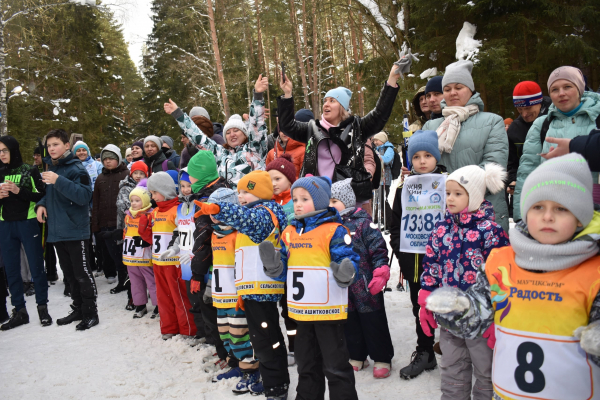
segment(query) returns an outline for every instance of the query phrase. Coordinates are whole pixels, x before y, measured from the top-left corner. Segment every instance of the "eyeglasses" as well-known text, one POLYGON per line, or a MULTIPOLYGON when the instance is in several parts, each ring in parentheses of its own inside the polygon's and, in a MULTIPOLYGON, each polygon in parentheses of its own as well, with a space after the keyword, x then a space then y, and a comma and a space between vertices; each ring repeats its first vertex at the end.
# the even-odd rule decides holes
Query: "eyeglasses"
POLYGON ((2 149, 1 148, 0 153, 6 154, 5 155, 10 153, 10 150, 8 149, 2 149))

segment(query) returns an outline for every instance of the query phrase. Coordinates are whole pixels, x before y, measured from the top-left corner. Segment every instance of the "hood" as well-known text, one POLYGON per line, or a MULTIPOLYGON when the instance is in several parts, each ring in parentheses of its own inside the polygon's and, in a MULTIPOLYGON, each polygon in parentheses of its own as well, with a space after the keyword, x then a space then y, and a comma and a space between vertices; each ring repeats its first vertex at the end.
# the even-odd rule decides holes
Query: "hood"
MULTIPOLYGON (((573 116, 580 116, 584 114, 587 114, 591 121, 595 121, 600 114, 600 94, 592 92, 584 92, 581 99, 582 105, 580 109, 573 116)), ((548 115, 552 115, 554 119, 555 118, 569 118, 560 112, 553 103, 549 108, 548 115)))
MULTIPOLYGON (((305 145, 305 144, 295 140, 291 138, 289 138, 285 148, 285 150, 282 146, 280 142, 279 138, 275 141, 276 145, 276 152, 290 152, 298 148, 306 146, 305 145)), ((275 159, 278 156, 276 155, 275 159)))
POLYGON ((463 213, 456 215, 452 214, 448 211, 446 211, 445 218, 448 223, 455 224, 461 227, 471 227, 476 225, 481 222, 488 221, 495 222, 495 213, 492 205, 488 200, 484 200, 477 211, 473 212, 463 213))
MULTIPOLYGON (((10 170, 18 167, 22 165, 23 163, 18 141, 14 137, 10 136, 0 136, 0 141, 9 149, 10 153, 10 161, 7 166, 10 170)), ((1 161, 0 164, 5 165, 1 161)))
POLYGON ((106 151, 110 151, 114 153, 118 156, 119 166, 123 161, 120 149, 116 145, 110 144, 109 144, 103 148, 100 154, 101 156, 101 161, 102 159, 102 154, 106 151))
POLYGON ((223 125, 219 123, 214 123, 213 121, 213 129, 214 135, 218 135, 223 136, 223 125))
MULTIPOLYGON (((479 93, 475 93, 469 100, 466 105, 470 105, 473 104, 478 106, 480 112, 484 112, 484 104, 481 98, 479 93)), ((444 99, 441 103, 441 108, 443 109, 448 106, 447 105, 444 99)))
POLYGON ((310 216, 302 219, 298 219, 294 218, 291 222, 291 225, 298 229, 299 228, 313 227, 329 222, 336 222, 341 224, 342 220, 337 210, 332 207, 328 207, 327 209, 315 215, 310 216))
POLYGON ((421 95, 425 95, 425 92, 426 86, 421 86, 415 94, 412 100, 412 104, 416 113, 418 117, 422 118, 426 117, 420 106, 420 99, 421 95))
POLYGON ((119 182, 119 189, 123 188, 124 187, 131 187, 132 189, 136 187, 137 186, 137 182, 130 176, 127 177, 119 182))
POLYGON ((388 141, 381 145, 382 146, 377 147, 377 149, 388 147, 394 149, 394 145, 390 142, 388 141))
POLYGON ((360 208, 356 208, 353 212, 350 212, 342 217, 341 217, 344 224, 348 221, 351 221, 361 219, 368 219, 371 223, 372 219, 371 217, 364 209, 360 208))
POLYGON ((596 204, 595 205, 596 210, 594 212, 593 217, 591 221, 580 233, 575 236, 574 240, 591 240, 596 241, 600 240, 600 211, 599 213, 600 206, 596 204))

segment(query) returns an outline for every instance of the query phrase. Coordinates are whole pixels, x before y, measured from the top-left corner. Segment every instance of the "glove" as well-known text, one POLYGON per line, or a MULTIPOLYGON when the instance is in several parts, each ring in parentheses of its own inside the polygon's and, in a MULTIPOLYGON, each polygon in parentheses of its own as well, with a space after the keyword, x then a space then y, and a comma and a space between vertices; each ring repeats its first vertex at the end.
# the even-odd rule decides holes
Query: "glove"
POLYGON ((211 203, 201 202, 197 200, 194 200, 194 202, 199 209, 194 215, 195 219, 202 215, 212 215, 220 213, 220 209, 219 205, 211 203))
POLYGON ((145 214, 141 214, 139 218, 138 225, 138 230, 141 232, 145 232, 147 229, 150 223, 150 221, 147 215, 145 214))
POLYGON ((201 289, 201 282, 196 280, 193 277, 190 281, 190 293, 196 293, 200 291, 201 289))
POLYGON ((406 49, 404 46, 400 54, 400 59, 393 64, 398 66, 397 73, 404 79, 404 74, 410 73, 410 68, 412 64, 413 60, 418 62, 420 60, 412 54, 410 48, 406 49))
POLYGON ((431 292, 426 290, 420 289, 418 297, 418 304, 420 305, 419 318, 421 327, 423 331, 426 335, 430 337, 434 335, 432 330, 438 327, 432 312, 426 309, 426 301, 431 292))
POLYGON ((189 253, 183 253, 185 254, 181 254, 179 258, 180 264, 191 264, 191 260, 193 259, 194 255, 189 253))
POLYGON ((212 279, 209 279, 204 293, 203 296, 203 300, 205 304, 210 304, 212 301, 212 288, 211 290, 212 283, 212 279))
POLYGON ((134 240, 134 244, 136 247, 140 247, 145 248, 150 247, 150 243, 147 242, 142 239, 141 236, 135 236, 131 238, 134 240))
POLYGON ((350 286, 353 282, 356 274, 356 271, 353 264, 351 260, 345 257, 340 264, 332 261, 330 264, 334 277, 338 285, 343 288, 350 286))
POLYGON ((372 279, 368 286, 371 295, 375 295, 380 292, 385 288, 386 284, 390 277, 390 269, 388 265, 384 265, 374 270, 372 279))
POLYGON ((160 260, 165 260, 168 258, 172 258, 178 255, 180 251, 179 245, 175 241, 173 245, 174 246, 169 247, 160 257, 160 260))
POLYGON ((580 327, 575 330, 574 336, 580 339, 580 345, 585 352, 591 355, 600 356, 600 319, 585 326, 580 327))
POLYGON ((494 347, 496 342, 495 331, 495 323, 492 323, 488 328, 483 334, 482 336, 483 338, 487 338, 487 344, 490 349, 494 349, 494 347))
POLYGON ((235 308, 236 312, 240 310, 246 311, 245 310, 244 302, 241 296, 238 296, 238 299, 235 308))
POLYGON ((463 314, 464 311, 470 309, 470 301, 463 291, 454 287, 443 287, 434 291, 426 300, 426 308, 431 311, 438 314, 445 314, 445 317, 450 317, 463 314))
POLYGON ((259 253, 261 260, 263 264, 263 268, 266 275, 272 278, 278 277, 283 271, 283 264, 281 260, 280 252, 275 250, 273 243, 268 241, 264 241, 259 244, 259 253))
POLYGON ((122 240, 123 240, 123 229, 117 229, 111 232, 111 239, 115 241, 122 240))

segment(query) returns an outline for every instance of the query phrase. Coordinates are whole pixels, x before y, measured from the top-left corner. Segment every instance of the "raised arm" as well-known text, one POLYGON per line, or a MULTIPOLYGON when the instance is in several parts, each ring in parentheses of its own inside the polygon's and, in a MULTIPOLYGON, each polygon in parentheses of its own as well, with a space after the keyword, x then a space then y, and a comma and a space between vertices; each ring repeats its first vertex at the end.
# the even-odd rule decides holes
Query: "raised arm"
POLYGON ((164 103, 164 109, 166 113, 171 115, 175 119, 185 135, 195 144, 200 145, 211 151, 218 156, 221 151, 221 146, 211 139, 206 136, 202 132, 186 113, 178 107, 170 98, 168 103, 164 103))
POLYGON ((268 88, 268 79, 260 74, 255 84, 254 94, 254 98, 250 106, 249 113, 248 140, 248 149, 260 155, 260 157, 264 159, 268 152, 267 142, 268 130, 265 120, 265 106, 263 94, 268 88))
POLYGON ((362 118, 360 122, 361 133, 363 141, 383 130, 391 114, 395 100, 399 91, 399 87, 397 84, 397 80, 399 77, 398 66, 393 64, 388 79, 381 91, 375 108, 362 118))
POLYGON ((280 86, 284 93, 283 96, 278 97, 277 101, 278 105, 279 125, 280 131, 284 133, 287 136, 299 142, 306 144, 310 138, 309 123, 296 121, 294 117, 295 116, 294 101, 292 95, 292 91, 293 87, 291 82, 286 75, 285 82, 280 82, 280 86))

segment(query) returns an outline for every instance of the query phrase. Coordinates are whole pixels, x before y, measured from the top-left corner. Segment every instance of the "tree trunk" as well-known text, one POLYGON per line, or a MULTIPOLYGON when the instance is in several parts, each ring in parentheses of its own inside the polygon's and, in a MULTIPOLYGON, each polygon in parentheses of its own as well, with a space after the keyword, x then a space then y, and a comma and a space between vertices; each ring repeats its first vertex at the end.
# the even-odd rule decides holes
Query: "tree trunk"
MULTIPOLYGON (((263 70, 266 74, 267 78, 269 78, 269 70, 266 53, 264 49, 262 36, 262 32, 260 18, 260 13, 259 0, 255 0, 256 16, 257 20, 258 40, 259 57, 263 70)), ((267 99, 266 108, 270 109, 270 95, 268 87, 267 89, 267 99)), ((272 119, 268 118, 269 132, 271 132, 271 120, 272 119)))
POLYGON ((4 32, 5 26, 3 21, 0 21, 0 115, 1 113, 0 122, 0 136, 4 136, 7 135, 7 99, 6 76, 5 66, 6 60, 5 47, 4 32))
POLYGON ((250 58, 248 54, 249 50, 247 32, 247 10, 244 2, 242 5, 243 18, 243 22, 244 26, 243 33, 244 53, 246 65, 246 80, 247 100, 249 106, 253 99, 252 94, 250 80, 250 58))
POLYGON ((312 61, 313 73, 312 71, 313 79, 313 97, 313 112, 317 112, 319 109, 319 99, 318 78, 318 74, 317 70, 318 66, 318 51, 317 47, 318 39, 317 13, 316 0, 312 0, 313 24, 313 57, 312 61))
MULTIPOLYGON (((364 56, 364 42, 363 38, 362 29, 358 29, 359 56, 362 61, 364 62, 365 57, 364 56)), ((364 92, 362 89, 362 84, 360 89, 361 89, 359 93, 359 114, 364 117, 364 92)), ((360 26, 362 26, 362 14, 359 14, 359 18, 360 26)))
POLYGON ((294 0, 289 0, 290 6, 290 18, 294 35, 294 40, 295 44, 298 63, 300 70, 301 79, 304 97, 304 108, 309 108, 308 91, 308 87, 307 87, 305 70, 303 61, 302 59, 301 44, 298 32, 298 28, 296 18, 294 0))
POLYGON ((279 66, 280 62, 278 56, 278 49, 276 36, 273 36, 273 51, 275 67, 275 79, 278 87, 278 84, 281 78, 280 79, 279 66))
MULTIPOLYGON (((359 54, 358 50, 357 41, 356 28, 354 22, 354 18, 352 10, 350 7, 350 0, 349 3, 349 19, 348 21, 350 29, 351 35, 351 40, 353 52, 353 56, 355 65, 355 68, 358 68, 359 62, 359 54)), ((361 96, 360 74, 357 70, 356 75, 356 89, 358 105, 358 109, 360 110, 361 96)))
POLYGON ((302 0, 302 26, 303 30, 302 45, 302 50, 304 57, 304 62, 306 62, 306 69, 308 77, 308 84, 311 91, 310 100, 312 106, 313 92, 314 94, 313 76, 311 73, 311 64, 309 55, 308 51, 307 40, 308 32, 306 20, 306 0, 302 0))
POLYGON ((332 33, 331 18, 326 18, 327 36, 327 43, 329 52, 330 60, 330 64, 331 66, 329 70, 329 75, 333 77, 334 86, 337 87, 337 80, 335 64, 335 55, 334 51, 332 33))
POLYGON ((214 17, 212 0, 207 0, 207 8, 209 19, 213 49, 216 65, 217 73, 220 85, 221 94, 222 98, 225 115, 225 120, 229 119, 230 113, 229 105, 227 96, 222 64, 219 49, 214 17))

